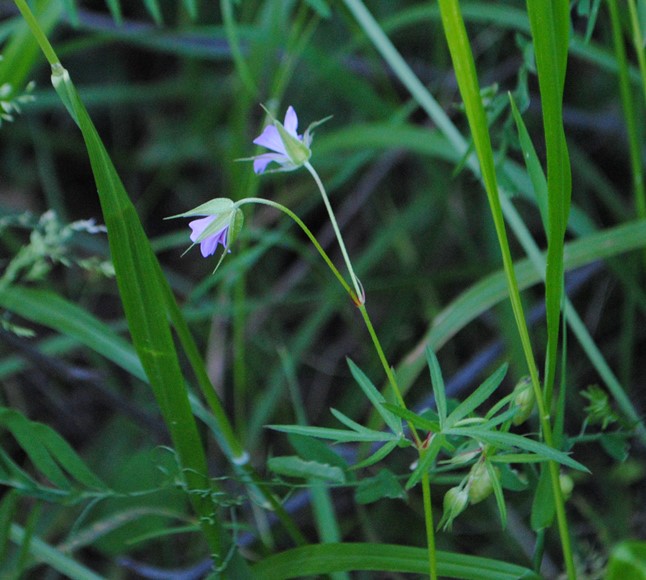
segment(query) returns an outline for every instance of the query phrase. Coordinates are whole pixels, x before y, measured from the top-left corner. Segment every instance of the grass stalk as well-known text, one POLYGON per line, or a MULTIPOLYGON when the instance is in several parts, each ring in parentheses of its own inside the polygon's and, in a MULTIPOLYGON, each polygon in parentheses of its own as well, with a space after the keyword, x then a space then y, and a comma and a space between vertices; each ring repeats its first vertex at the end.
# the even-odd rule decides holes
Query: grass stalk
POLYGON ((636 53, 641 79, 643 96, 646 101, 646 48, 644 44, 644 39, 641 28, 636 4, 634 0, 627 0, 630 15, 632 34, 633 45, 636 53))
MULTIPOLYGON (((474 61, 460 9, 458 0, 440 0, 439 4, 445 34, 451 55, 459 88, 466 108, 466 113, 472 133, 484 184, 493 218, 508 284, 511 303, 536 398, 540 421, 544 439, 547 445, 553 448, 553 441, 549 407, 541 387, 515 275, 500 202, 493 155, 486 116, 480 95, 474 61)), ((560 489, 558 465, 551 460, 549 468, 564 559, 569 578, 575 578, 574 565, 563 497, 560 489)), ((561 241, 560 254, 554 249, 556 257, 553 261, 556 271, 552 276, 557 288, 552 292, 553 297, 562 292, 563 260, 562 254, 563 242, 561 241)), ((561 232, 561 240, 564 232, 564 205, 553 204, 550 215, 552 228, 561 232)), ((560 296, 557 306, 556 337, 552 336, 552 349, 558 337, 558 321, 560 310, 560 296)), ((557 173, 560 185, 566 189, 568 176, 557 173)), ((553 127, 559 144, 564 145, 564 138, 558 132, 558 128, 553 127)), ((561 157, 558 164, 566 163, 561 157)), ((564 154, 561 148, 557 155, 564 154)), ((561 172, 566 173, 559 165, 561 172)))
MULTIPOLYGON (((610 16, 612 31, 613 41, 618 68, 619 85, 623 111, 628 137, 629 153, 632 173, 636 212, 639 219, 646 219, 646 195, 641 157, 641 149, 636 111, 630 80, 628 74, 628 64, 618 6, 616 0, 607 0, 610 16)), ((629 2, 633 23, 634 39, 639 57, 638 58, 644 84, 644 95, 646 98, 646 66, 643 45, 641 45, 641 35, 633 2, 629 2)))

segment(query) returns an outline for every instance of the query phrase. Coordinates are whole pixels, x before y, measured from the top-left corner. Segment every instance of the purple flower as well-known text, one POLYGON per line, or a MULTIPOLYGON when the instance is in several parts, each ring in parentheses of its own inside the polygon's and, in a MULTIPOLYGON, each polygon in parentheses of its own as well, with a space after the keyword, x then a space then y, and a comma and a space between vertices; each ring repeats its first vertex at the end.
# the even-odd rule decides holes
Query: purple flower
POLYGON ((288 106, 283 124, 271 117, 272 123, 265 127, 261 135, 254 139, 253 143, 269 149, 272 153, 265 153, 246 160, 253 160, 255 173, 260 174, 266 171, 267 166, 271 163, 276 163, 279 167, 268 171, 278 172, 295 170, 306 164, 311 156, 310 146, 313 138, 312 129, 327 120, 329 117, 310 125, 303 135, 299 135, 297 131, 298 125, 298 119, 295 111, 292 106, 288 106))
POLYGON ((192 221, 188 224, 192 231, 190 238, 193 243, 200 243, 200 248, 203 258, 215 254, 218 244, 221 244, 226 250, 227 246, 227 240, 230 224, 229 222, 214 232, 204 235, 207 229, 216 219, 218 215, 213 215, 192 221))

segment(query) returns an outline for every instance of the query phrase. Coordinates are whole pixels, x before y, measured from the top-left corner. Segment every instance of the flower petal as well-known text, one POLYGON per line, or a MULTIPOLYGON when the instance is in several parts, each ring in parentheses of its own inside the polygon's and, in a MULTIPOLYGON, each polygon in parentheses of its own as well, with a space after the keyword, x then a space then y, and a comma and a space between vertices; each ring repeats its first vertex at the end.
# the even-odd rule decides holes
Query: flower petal
POLYGON ((286 150, 282 140, 278 131, 274 125, 268 125, 263 131, 260 136, 253 140, 253 143, 267 148, 281 154, 286 155, 286 150))
POLYGON ((210 215, 210 216, 192 221, 188 224, 192 231, 190 238, 192 242, 197 243, 200 237, 208 226, 216 219, 217 215, 210 215))
POLYGON ((206 258, 207 257, 214 254, 216 250, 218 243, 218 237, 214 236, 210 236, 203 240, 200 244, 200 248, 202 256, 206 258))
POLYGON ((284 123, 284 126, 288 133, 289 133, 295 137, 299 138, 297 133, 298 121, 296 113, 292 106, 289 106, 286 112, 284 123))
POLYGON ((256 174, 260 174, 264 172, 266 168, 269 163, 274 162, 282 165, 286 163, 290 163, 289 159, 286 155, 275 153, 265 153, 267 154, 262 154, 253 158, 254 160, 254 171, 256 174))

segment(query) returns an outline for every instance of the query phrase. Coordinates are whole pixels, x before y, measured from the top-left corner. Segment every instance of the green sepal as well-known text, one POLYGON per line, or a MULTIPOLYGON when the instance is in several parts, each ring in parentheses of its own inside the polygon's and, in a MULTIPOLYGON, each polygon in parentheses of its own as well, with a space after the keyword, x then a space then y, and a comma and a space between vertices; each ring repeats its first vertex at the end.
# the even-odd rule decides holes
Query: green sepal
POLYGON ((295 167, 299 167, 305 164, 311 157, 311 149, 300 140, 289 133, 280 122, 276 120, 274 124, 278 131, 286 151, 288 157, 295 167))
POLYGON ((198 216, 206 216, 220 214, 227 214, 232 212, 236 204, 230 198, 215 198, 186 212, 167 217, 164 219, 171 219, 198 216))

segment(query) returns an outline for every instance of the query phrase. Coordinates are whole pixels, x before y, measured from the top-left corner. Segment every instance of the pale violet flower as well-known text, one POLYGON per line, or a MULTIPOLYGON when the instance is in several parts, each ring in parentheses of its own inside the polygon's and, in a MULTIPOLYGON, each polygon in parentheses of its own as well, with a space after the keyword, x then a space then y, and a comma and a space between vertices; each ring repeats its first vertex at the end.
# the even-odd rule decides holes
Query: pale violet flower
POLYGON ((246 160, 253 160, 255 173, 260 174, 265 172, 269 164, 273 162, 280 167, 268 171, 272 172, 291 171, 303 166, 308 162, 311 156, 310 146, 313 138, 312 129, 329 119, 329 117, 311 124, 303 134, 299 135, 297 131, 298 125, 298 119, 295 111, 292 106, 288 106, 283 124, 270 116, 272 121, 253 142, 268 149, 273 152, 261 154, 246 160))
POLYGON ((241 210, 232 200, 225 198, 215 198, 187 212, 173 216, 171 218, 202 216, 188 223, 191 230, 190 239, 194 244, 199 244, 202 256, 207 257, 216 253, 218 246, 221 245, 224 249, 222 256, 229 251, 230 245, 234 242, 242 227, 243 221, 243 215, 241 210))
POLYGON ((200 243, 200 249, 203 257, 207 257, 214 254, 217 248, 219 243, 226 249, 228 245, 227 240, 230 224, 226 224, 214 233, 204 236, 208 226, 217 219, 218 215, 212 215, 192 221, 188 224, 192 231, 190 238, 193 243, 200 243))

